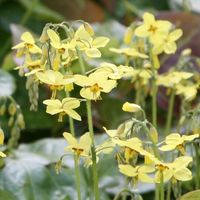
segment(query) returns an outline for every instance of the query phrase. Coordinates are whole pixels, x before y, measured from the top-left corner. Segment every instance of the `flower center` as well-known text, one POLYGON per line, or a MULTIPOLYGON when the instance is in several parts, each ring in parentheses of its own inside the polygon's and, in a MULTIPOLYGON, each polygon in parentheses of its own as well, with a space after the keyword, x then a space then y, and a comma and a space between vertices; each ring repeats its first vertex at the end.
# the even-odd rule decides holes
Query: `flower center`
POLYGON ((102 88, 96 83, 90 87, 90 89, 92 93, 96 93, 100 91, 102 88))
POLYGON ((148 31, 153 33, 154 35, 155 33, 158 28, 156 26, 150 25, 149 29, 148 30, 148 31))
POLYGON ((167 169, 169 169, 169 167, 165 165, 159 164, 157 164, 156 167, 159 171, 163 171, 167 169))
POLYGON ((76 153, 79 157, 80 155, 84 150, 85 149, 77 148, 73 147, 72 150, 74 150, 75 154, 76 153))

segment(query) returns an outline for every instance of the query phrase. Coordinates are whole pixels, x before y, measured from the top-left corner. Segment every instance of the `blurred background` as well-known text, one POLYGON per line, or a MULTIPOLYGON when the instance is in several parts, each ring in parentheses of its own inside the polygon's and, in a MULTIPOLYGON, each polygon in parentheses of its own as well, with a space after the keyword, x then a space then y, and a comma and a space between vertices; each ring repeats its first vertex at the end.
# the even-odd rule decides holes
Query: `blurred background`
MULTIPOLYGON (((167 19, 171 21, 184 30, 184 43, 181 48, 189 46, 195 55, 199 56, 198 43, 199 39, 200 9, 200 1, 198 0, 118 0, 55 0, 0 0, 0 89, 0 96, 9 95, 13 95, 16 101, 21 107, 26 123, 26 128, 22 133, 21 142, 29 142, 44 137, 54 136, 55 137, 60 136, 61 131, 67 127, 67 122, 63 124, 59 124, 55 118, 45 113, 45 108, 42 104, 42 100, 48 97, 48 92, 46 91, 40 95, 39 106, 38 111, 34 113, 29 110, 30 106, 26 89, 25 78, 18 77, 18 72, 12 69, 19 63, 10 48, 19 40, 20 34, 26 30, 29 30, 36 34, 41 34, 42 30, 47 22, 58 23, 65 20, 70 21, 80 19, 95 24, 97 34, 110 36, 112 39, 109 45, 118 47, 122 41, 124 32, 127 26, 140 17, 146 11, 153 12, 159 17, 167 19), (31 137, 27 136, 26 132, 33 133, 31 137)), ((107 99, 107 103, 94 106, 98 113, 94 116, 95 128, 101 132, 101 128, 104 124, 109 128, 114 128, 124 119, 124 114, 120 113, 122 101, 115 99, 115 109, 112 106, 112 99, 107 99), (108 108, 112 107, 108 116, 108 108)), ((160 71, 166 71, 171 64, 176 61, 176 55, 170 57, 170 60, 167 59, 160 71)), ((78 130, 87 130, 86 121, 83 120, 83 123, 77 124, 78 130)), ((106 60, 115 59, 109 51, 104 50, 106 60)), ((166 103, 160 99, 161 112, 166 103)), ((128 88, 126 93, 120 96, 128 95, 128 88)), ((123 85, 121 90, 124 91, 123 85)), ((84 109, 82 111, 84 116, 84 109)))
MULTIPOLYGON (((41 34, 42 30, 46 23, 59 23, 63 21, 71 21, 81 19, 91 23, 94 27, 97 35, 103 35, 108 36, 111 40, 108 46, 103 51, 103 60, 100 59, 89 64, 96 66, 102 61, 112 62, 117 64, 121 61, 109 51, 109 47, 118 47, 122 44, 125 31, 127 26, 142 16, 145 11, 154 13, 158 18, 167 19, 174 23, 178 27, 182 28, 184 33, 183 37, 179 44, 179 48, 176 54, 163 59, 162 66, 159 73, 166 72, 169 68, 175 64, 182 49, 190 47, 194 56, 200 57, 200 0, 72 0, 0 0, 0 108, 5 102, 4 96, 12 96, 20 107, 24 116, 26 127, 21 132, 18 138, 14 135, 15 139, 20 145, 12 159, 8 159, 6 168, 0 171, 0 199, 7 200, 30 200, 34 199, 41 200, 64 200, 75 199, 74 195, 76 194, 73 179, 73 169, 68 166, 72 166, 73 160, 66 160, 66 173, 60 177, 56 175, 54 169, 55 163, 63 153, 66 142, 60 139, 56 140, 51 139, 39 140, 43 138, 60 138, 64 130, 68 130, 68 123, 67 116, 64 123, 57 123, 57 117, 49 115, 45 112, 45 107, 42 103, 43 100, 49 98, 50 94, 47 88, 40 87, 40 93, 38 107, 38 111, 30 111, 30 105, 28 93, 26 89, 26 78, 18 76, 18 71, 13 69, 20 63, 11 50, 12 46, 20 41, 20 36, 23 32, 28 30, 37 35, 41 34), (12 176, 16 174, 19 177, 15 180, 12 176)), ((99 133, 103 132, 102 126, 106 126, 109 129, 116 129, 118 124, 127 118, 127 114, 121 111, 121 105, 128 98, 133 98, 133 87, 125 81, 119 85, 117 93, 111 93, 111 95, 103 96, 104 101, 100 101, 93 105, 94 111, 94 121, 95 131, 99 133)), ((105 179, 100 183, 104 200, 108 200, 122 188, 124 183, 118 176, 118 171, 113 169, 115 165, 112 159, 105 156, 99 167, 101 176, 105 179)), ((11 135, 15 134, 7 123, 12 119, 7 113, 0 117, 0 125, 4 130, 6 137, 6 144, 11 135)), ((76 131, 79 136, 87 130, 87 120, 85 116, 85 108, 81 107, 79 111, 83 117, 82 122, 76 122, 76 131)), ((165 120, 166 115, 164 114, 168 100, 159 95, 159 121, 161 125, 165 120)), ((84 193, 87 196, 90 192, 88 185, 92 185, 91 177, 87 171, 82 168, 82 172, 83 180, 85 184, 84 193)), ((145 192, 144 199, 151 200, 152 185, 143 185, 139 187, 141 193, 145 192)), ((150 112, 150 106, 146 105, 146 110, 150 112)), ((0 167, 3 166, 0 159, 0 167)), ((180 112, 177 108, 176 112, 180 112)), ((99 141, 103 140, 99 137, 99 141)))

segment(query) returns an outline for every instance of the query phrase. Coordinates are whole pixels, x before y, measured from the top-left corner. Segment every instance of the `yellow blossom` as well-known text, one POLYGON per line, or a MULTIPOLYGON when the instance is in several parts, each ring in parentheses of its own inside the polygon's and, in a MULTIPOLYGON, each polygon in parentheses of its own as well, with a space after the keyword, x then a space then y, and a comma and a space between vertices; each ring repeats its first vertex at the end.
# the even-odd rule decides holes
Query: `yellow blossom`
POLYGON ((176 94, 179 95, 183 95, 185 101, 191 101, 196 97, 199 86, 198 84, 185 85, 183 84, 180 84, 176 85, 176 94))
POLYGON ((137 57, 145 59, 149 57, 145 54, 139 52, 134 48, 130 48, 126 47, 128 48, 115 49, 117 48, 110 48, 110 52, 111 51, 115 53, 125 55, 129 57, 137 57))
POLYGON ((66 132, 64 132, 63 135, 66 140, 68 144, 68 146, 64 149, 67 151, 72 152, 78 156, 79 158, 79 156, 88 157, 89 155, 89 154, 91 147, 92 142, 91 140, 90 133, 88 132, 81 136, 79 142, 78 142, 76 138, 71 135, 70 133, 66 132))
POLYGON ((153 181, 153 180, 150 176, 146 175, 155 171, 155 169, 153 167, 145 165, 133 167, 133 166, 126 164, 124 165, 120 164, 119 167, 119 171, 123 174, 129 177, 132 177, 133 178, 133 182, 137 184, 138 181, 149 183, 152 183, 153 181))
POLYGON ((43 101, 44 104, 48 106, 47 107, 46 112, 52 115, 59 114, 59 121, 62 121, 62 117, 67 114, 68 115, 74 119, 75 119, 80 121, 81 119, 80 115, 75 111, 74 110, 74 109, 79 107, 80 105, 80 101, 74 98, 65 98, 61 100, 63 101, 57 100, 59 99, 55 99, 47 100, 43 101))
POLYGON ((157 81, 157 85, 162 85, 166 87, 173 88, 174 88, 175 85, 179 84, 182 80, 186 80, 192 77, 193 75, 193 73, 187 72, 182 72, 174 71, 172 72, 171 72, 164 74, 158 76, 157 81))
POLYGON ((84 25, 81 25, 76 32, 75 31, 74 37, 69 45, 69 47, 77 47, 80 51, 84 51, 87 56, 93 58, 97 57, 101 57, 101 53, 99 50, 99 48, 105 47, 109 41, 109 38, 105 37, 92 37, 90 33, 85 29, 84 25))
POLYGON ((121 79, 125 73, 127 73, 131 72, 133 68, 131 67, 121 65, 118 67, 115 65, 111 63, 103 62, 105 63, 101 63, 99 67, 95 70, 95 72, 102 73, 109 78, 114 80, 121 79))
POLYGON ((149 37, 151 42, 152 38, 155 42, 156 40, 156 39, 161 37, 166 34, 167 34, 170 29, 172 25, 169 21, 161 20, 155 20, 155 17, 151 14, 147 12, 143 14, 143 24, 137 28, 135 30, 135 35, 139 37, 149 37))
POLYGON ((25 53, 28 52, 35 54, 35 53, 39 53, 41 54, 42 52, 40 48, 35 44, 35 41, 32 35, 30 34, 32 33, 26 32, 22 34, 21 37, 22 42, 11 48, 14 49, 20 49, 18 50, 22 49, 25 53))
POLYGON ((56 96, 56 90, 61 90, 67 85, 73 83, 75 79, 71 77, 69 78, 66 77, 66 79, 60 72, 51 70, 47 70, 43 72, 37 72, 36 75, 39 80, 43 83, 47 84, 53 92, 52 94, 52 98, 55 98, 56 96))
MULTIPOLYGON (((4 133, 2 129, 0 127, 0 145, 3 145, 4 141, 4 133)), ((5 155, 4 153, 0 151, 0 157, 6 157, 6 153, 5 155)))
POLYGON ((181 137, 181 135, 177 133, 173 133, 171 134, 166 137, 165 142, 166 144, 159 148, 162 151, 170 151, 176 149, 177 149, 183 154, 185 153, 184 146, 185 142, 194 140, 194 139, 199 137, 199 135, 197 134, 188 136, 186 135, 182 135, 181 137))
POLYGON ((170 180, 170 179, 174 179, 180 181, 187 181, 192 179, 192 174, 190 170, 187 167, 192 160, 192 157, 186 156, 182 156, 175 159, 174 162, 170 163, 164 163, 160 161, 156 161, 155 166, 157 170, 157 171, 155 175, 155 182, 159 183, 161 180, 161 172, 163 175, 163 180, 164 182, 170 180))
POLYGON ((106 76, 104 74, 100 73, 94 73, 96 72, 92 73, 88 76, 80 75, 74 75, 75 80, 75 84, 82 86, 80 93, 81 96, 86 99, 95 100, 101 99, 100 94, 102 93, 100 92, 109 93, 115 86, 116 88, 116 81, 114 80, 108 80, 106 76))
POLYGON ((142 110, 140 106, 136 104, 127 102, 123 104, 122 109, 123 111, 128 112, 133 112, 131 113, 137 112, 142 110))
POLYGON ((173 31, 163 36, 164 37, 157 38, 156 37, 155 42, 153 38, 152 43, 154 44, 153 47, 153 53, 155 54, 159 54, 163 52, 165 52, 167 54, 171 54, 175 53, 175 52, 177 48, 175 41, 179 39, 182 35, 183 33, 181 29, 177 29, 173 31))

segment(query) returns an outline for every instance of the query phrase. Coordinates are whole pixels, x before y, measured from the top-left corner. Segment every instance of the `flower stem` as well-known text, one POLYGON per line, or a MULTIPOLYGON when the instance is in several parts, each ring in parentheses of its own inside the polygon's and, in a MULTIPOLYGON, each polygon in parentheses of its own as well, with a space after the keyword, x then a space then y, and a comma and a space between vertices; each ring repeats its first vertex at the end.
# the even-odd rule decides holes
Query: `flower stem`
POLYGON ((156 187, 155 192, 155 200, 159 200, 159 197, 160 185, 156 183, 155 186, 156 187))
POLYGON ((86 103, 87 109, 88 125, 89 130, 92 141, 91 153, 92 155, 92 161, 93 165, 92 163, 93 178, 94 190, 95 200, 99 200, 100 199, 99 194, 98 181, 97 166, 96 159, 96 155, 94 141, 94 134, 93 127, 92 116, 91 105, 91 101, 89 100, 88 99, 86 103))
POLYGON ((155 128, 157 128, 157 91, 158 89, 156 83, 156 72, 157 74, 155 67, 156 69, 156 65, 153 53, 152 54, 152 50, 150 53, 152 62, 152 122, 155 128))
POLYGON ((166 137, 169 133, 171 128, 172 118, 174 104, 175 96, 175 90, 174 92, 173 88, 170 96, 168 109, 167 120, 165 130, 165 135, 166 137))
MULTIPOLYGON (((91 150, 92 158, 92 163, 93 181, 93 186, 95 198, 95 200, 99 200, 100 199, 99 195, 98 180, 97 166, 96 155, 94 140, 94 133, 93 128, 92 115, 91 106, 91 102, 92 101, 88 100, 86 102, 87 113, 88 123, 88 127, 90 134, 92 142, 91 150)), ((77 48, 76 47, 76 51, 77 53, 79 58, 79 62, 81 70, 81 73, 84 75, 86 71, 86 70, 83 58, 79 49, 77 48)))
POLYGON ((200 167, 199 156, 199 149, 196 143, 194 143, 195 150, 196 154, 196 174, 195 178, 196 182, 195 188, 198 189, 199 189, 199 188, 200 184, 199 186, 200 180, 199 167, 200 167))
MULTIPOLYGON (((79 169, 78 156, 76 155, 74 155, 74 161, 75 169, 76 183, 76 187, 78 200, 81 200, 81 196, 80 183, 80 173, 79 169)), ((75 136, 74 122, 72 118, 70 116, 69 119, 70 131, 73 136, 75 136)))
POLYGON ((169 181, 167 189, 167 195, 166 200, 171 200, 171 188, 172 184, 171 181, 169 181))
POLYGON ((160 200, 165 200, 164 193, 164 182, 163 178, 164 180, 163 173, 161 170, 161 176, 160 189, 160 200))

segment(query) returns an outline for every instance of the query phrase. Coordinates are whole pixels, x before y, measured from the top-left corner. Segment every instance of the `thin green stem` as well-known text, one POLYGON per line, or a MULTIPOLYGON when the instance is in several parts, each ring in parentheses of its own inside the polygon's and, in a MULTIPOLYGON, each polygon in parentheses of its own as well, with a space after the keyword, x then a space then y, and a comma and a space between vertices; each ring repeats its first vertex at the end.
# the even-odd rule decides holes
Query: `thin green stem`
POLYGON ((171 188, 172 184, 171 181, 169 181, 167 189, 167 193, 166 200, 171 200, 171 188))
MULTIPOLYGON (((92 117, 91 102, 92 101, 88 100, 86 102, 87 113, 88 123, 88 127, 90 134, 92 142, 91 150, 92 158, 92 163, 93 181, 93 185, 95 200, 99 200, 100 198, 99 194, 98 181, 97 164, 96 158, 96 154, 94 140, 94 138, 93 124, 92 117)), ((77 48, 76 47, 76 51, 78 55, 79 59, 80 69, 81 67, 81 73, 84 75, 86 72, 86 70, 83 58, 81 53, 79 49, 77 48)))
POLYGON ((168 109, 167 120, 165 130, 165 135, 166 137, 169 133, 171 128, 172 120, 173 109, 174 105, 175 95, 175 90, 174 92, 173 88, 170 96, 168 109))
MULTIPOLYGON (((77 194, 78 200, 81 200, 81 195, 80 182, 80 178, 79 163, 79 159, 77 155, 74 155, 74 160, 75 170, 76 184, 77 194)), ((69 118, 69 122, 70 130, 71 134, 75 137, 75 133, 74 122, 72 118, 70 116, 69 118)))
POLYGON ((155 188, 156 186, 155 191, 155 200, 159 200, 159 196, 160 186, 159 184, 155 184, 155 188))
POLYGON ((156 77, 157 79, 156 73, 157 73, 155 69, 156 63, 155 64, 155 59, 152 57, 154 56, 152 52, 150 53, 152 62, 152 69, 151 67, 152 71, 152 122, 155 128, 157 128, 157 92, 158 88, 156 84, 156 77))
POLYGON ((93 165, 92 163, 93 173, 93 178, 94 190, 95 200, 99 200, 100 199, 99 195, 98 180, 97 165, 96 160, 96 156, 94 140, 94 134, 93 127, 92 116, 91 105, 91 101, 89 100, 88 99, 86 103, 87 109, 88 125, 89 130, 92 141, 91 154, 92 152, 92 159, 93 165))
MULTIPOLYGON (((76 181, 77 197, 78 200, 81 200, 81 193, 80 184, 81 186, 80 180, 80 176, 79 163, 79 159, 77 155, 74 155, 74 159, 75 173, 76 180, 74 181, 76 181)), ((74 121, 69 115, 69 125, 71 134, 75 137, 75 130, 74 125, 74 121)), ((70 97, 70 95, 67 91, 65 96, 70 97)))
POLYGON ((165 200, 164 189, 164 182, 163 177, 164 179, 163 174, 163 173, 161 170, 161 176, 160 189, 160 200, 165 200))
POLYGON ((199 149, 196 143, 194 143, 195 150, 196 156, 196 169, 195 184, 195 188, 198 189, 199 189, 200 185, 200 175, 199 170, 200 166, 199 157, 199 149))
POLYGON ((79 49, 77 48, 76 47, 76 51, 78 55, 80 67, 81 69, 81 73, 84 75, 86 71, 84 61, 81 53, 79 49))

